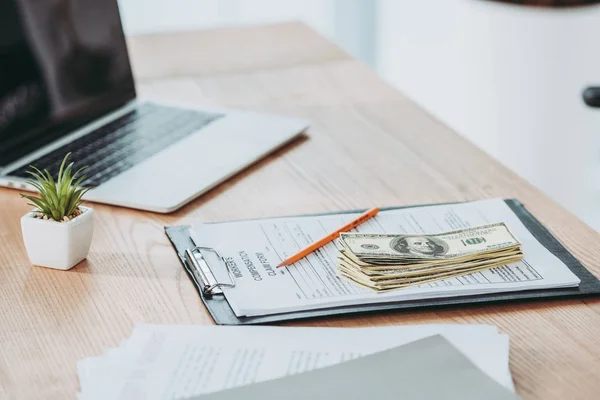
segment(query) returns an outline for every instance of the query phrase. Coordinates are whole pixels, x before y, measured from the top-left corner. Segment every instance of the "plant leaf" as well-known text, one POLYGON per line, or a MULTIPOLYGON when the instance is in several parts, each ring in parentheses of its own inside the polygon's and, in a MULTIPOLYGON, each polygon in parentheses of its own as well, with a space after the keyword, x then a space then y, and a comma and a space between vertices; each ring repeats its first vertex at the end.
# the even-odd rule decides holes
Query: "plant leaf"
POLYGON ((35 188, 38 192, 38 193, 42 191, 43 190, 41 185, 36 181, 30 180, 28 180, 27 183, 35 188))
POLYGON ((51 215, 53 219, 57 221, 61 221, 63 219, 61 214, 60 210, 59 210, 55 208, 51 210, 51 215))
POLYGON ((62 178, 64 168, 67 161, 71 154, 71 152, 70 152, 66 154, 61 163, 58 174, 58 182, 60 185, 61 176, 62 178))
POLYGON ((34 203, 29 205, 39 208, 37 209, 45 214, 48 215, 49 210, 45 203, 38 198, 32 196, 24 195, 20 195, 25 198, 26 198, 31 201, 34 203))
POLYGON ((45 215, 55 220, 60 221, 66 216, 70 217, 81 203, 81 198, 90 188, 79 187, 85 181, 86 176, 77 177, 87 167, 83 167, 74 172, 74 162, 68 163, 68 159, 72 153, 68 153, 62 161, 56 179, 46 170, 42 171, 34 166, 30 166, 28 173, 31 177, 27 182, 39 192, 39 198, 28 195, 21 195, 32 202, 32 206, 36 207, 45 215))

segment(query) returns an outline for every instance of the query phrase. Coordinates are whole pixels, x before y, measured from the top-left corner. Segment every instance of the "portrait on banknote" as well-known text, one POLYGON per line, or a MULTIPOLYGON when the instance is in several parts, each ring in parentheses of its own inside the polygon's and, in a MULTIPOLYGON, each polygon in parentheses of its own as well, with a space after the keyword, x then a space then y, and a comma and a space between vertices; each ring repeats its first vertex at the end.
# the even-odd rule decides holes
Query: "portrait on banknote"
POLYGON ((393 239, 390 245, 392 249, 402 254, 437 256, 444 255, 448 250, 449 246, 445 241, 436 237, 426 236, 399 236, 393 239))

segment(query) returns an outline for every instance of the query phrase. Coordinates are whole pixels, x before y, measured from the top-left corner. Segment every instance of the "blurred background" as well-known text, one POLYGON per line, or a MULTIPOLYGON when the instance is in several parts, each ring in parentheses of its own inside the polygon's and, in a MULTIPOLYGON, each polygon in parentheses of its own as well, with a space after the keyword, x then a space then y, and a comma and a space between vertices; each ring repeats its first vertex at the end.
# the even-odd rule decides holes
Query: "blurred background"
MULTIPOLYGON (((127 35, 299 20, 307 24, 373 68, 377 73, 436 117, 529 181, 596 229, 600 231, 600 109, 587 108, 580 95, 586 86, 600 85, 600 52, 597 47, 600 36, 600 4, 572 7, 536 7, 520 4, 528 1, 501 2, 478 0, 119 0, 125 30, 127 35)), ((539 4, 557 4, 552 1, 530 1, 539 4)), ((588 1, 562 1, 568 5, 588 1)))

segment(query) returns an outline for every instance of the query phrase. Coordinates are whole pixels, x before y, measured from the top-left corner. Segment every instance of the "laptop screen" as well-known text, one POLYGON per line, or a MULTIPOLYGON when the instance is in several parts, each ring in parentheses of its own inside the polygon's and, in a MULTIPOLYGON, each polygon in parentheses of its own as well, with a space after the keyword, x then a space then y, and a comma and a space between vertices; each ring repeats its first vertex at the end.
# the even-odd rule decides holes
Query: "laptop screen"
POLYGON ((0 5, 0 166, 4 166, 54 140, 71 132, 78 127, 122 105, 136 96, 118 6, 116 0, 1 0, 0 5))

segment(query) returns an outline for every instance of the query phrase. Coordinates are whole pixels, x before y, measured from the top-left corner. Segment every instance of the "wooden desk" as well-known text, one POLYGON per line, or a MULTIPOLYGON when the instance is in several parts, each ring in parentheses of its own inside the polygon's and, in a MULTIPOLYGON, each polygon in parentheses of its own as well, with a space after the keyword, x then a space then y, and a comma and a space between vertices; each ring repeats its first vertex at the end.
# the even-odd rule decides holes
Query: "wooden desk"
MULTIPOLYGON (((77 389, 76 360, 98 354, 128 336, 135 323, 159 323, 212 324, 211 320, 163 233, 163 225, 187 223, 197 219, 212 221, 369 207, 470 200, 495 197, 518 197, 597 276, 600 272, 600 236, 529 184, 440 123, 382 81, 374 73, 301 24, 286 24, 273 26, 132 38, 130 45, 140 93, 207 104, 219 104, 305 117, 313 121, 309 139, 288 147, 170 216, 98 205, 94 240, 88 260, 67 273, 30 266, 21 239, 19 218, 29 209, 14 190, 0 189, 0 398, 74 398, 77 389)), ((417 323, 492 323, 511 336, 511 368, 518 392, 526 399, 598 398, 600 378, 600 302, 569 300, 395 313, 308 321, 297 325, 326 326, 363 326, 417 323)))

